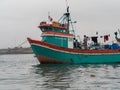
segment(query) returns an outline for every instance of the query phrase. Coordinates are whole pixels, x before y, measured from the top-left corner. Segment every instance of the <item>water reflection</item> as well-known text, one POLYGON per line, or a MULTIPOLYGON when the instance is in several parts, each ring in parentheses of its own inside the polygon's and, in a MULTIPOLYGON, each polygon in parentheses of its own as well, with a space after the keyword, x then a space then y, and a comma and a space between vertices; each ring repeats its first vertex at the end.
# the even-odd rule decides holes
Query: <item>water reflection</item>
POLYGON ((78 68, 80 66, 77 66, 77 65, 73 67, 72 65, 40 65, 36 66, 36 72, 34 72, 44 79, 43 80, 42 82, 43 82, 42 86, 45 88, 53 89, 57 88, 55 89, 66 90, 68 88, 70 88, 70 82, 73 82, 73 78, 71 78, 71 73, 73 73, 74 69, 78 68))
MULTIPOLYGON (((114 80, 116 76, 116 72, 117 74, 120 72, 117 72, 113 71, 117 68, 118 70, 119 65, 87 65, 60 65, 54 64, 56 65, 37 65, 32 67, 34 68, 32 72, 33 74, 34 72, 34 79, 36 79, 34 83, 35 83, 35 88, 40 88, 44 90, 46 89, 56 90, 74 90, 76 89, 85 90, 83 89, 87 90, 98 89, 104 89, 110 87, 108 86, 113 84, 113 78, 114 80), (109 78, 113 77, 112 78, 112 79, 109 78)), ((120 80, 120 76, 116 79, 120 80)), ((116 81, 114 82, 118 84, 116 81)))
POLYGON ((110 65, 104 64, 99 65, 101 64, 95 65, 97 64, 79 65, 56 65, 58 64, 50 65, 35 65, 37 64, 33 58, 32 59, 33 55, 3 55, 1 56, 0 57, 0 90, 120 90, 120 64, 108 64, 110 65))

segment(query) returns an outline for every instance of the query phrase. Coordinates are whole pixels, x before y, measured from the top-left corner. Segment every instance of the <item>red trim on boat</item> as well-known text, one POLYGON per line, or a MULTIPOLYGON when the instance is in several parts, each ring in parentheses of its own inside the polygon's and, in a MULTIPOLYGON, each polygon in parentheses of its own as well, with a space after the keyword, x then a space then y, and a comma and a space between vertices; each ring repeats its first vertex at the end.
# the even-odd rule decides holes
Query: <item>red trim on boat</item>
POLYGON ((57 50, 64 51, 62 52, 76 53, 82 53, 86 54, 84 53, 89 54, 105 54, 109 53, 107 54, 112 53, 120 53, 120 49, 114 50, 109 49, 111 50, 107 49, 103 50, 79 50, 75 49, 65 48, 51 44, 47 43, 48 42, 44 42, 37 40, 33 40, 29 38, 27 38, 30 44, 35 44, 39 45, 50 48, 57 50))
POLYGON ((49 31, 48 32, 44 32, 42 33, 43 37, 45 35, 51 35, 54 36, 52 35, 64 36, 69 37, 73 37, 73 34, 64 34, 59 32, 55 32, 49 31))
POLYGON ((49 26, 51 26, 51 24, 42 24, 38 25, 38 27, 49 26))

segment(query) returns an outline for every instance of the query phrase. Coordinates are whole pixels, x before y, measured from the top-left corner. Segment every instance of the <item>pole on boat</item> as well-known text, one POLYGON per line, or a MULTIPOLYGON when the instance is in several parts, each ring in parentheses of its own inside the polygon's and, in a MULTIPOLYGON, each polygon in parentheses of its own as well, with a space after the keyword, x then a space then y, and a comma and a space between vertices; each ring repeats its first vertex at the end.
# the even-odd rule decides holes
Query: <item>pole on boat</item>
MULTIPOLYGON (((76 38, 75 31, 74 30, 73 23, 76 23, 76 21, 74 22, 71 21, 70 13, 69 12, 69 8, 68 1, 66 0, 66 5, 67 11, 68 23, 68 27, 71 23, 72 30, 74 34, 74 38, 76 38)), ((68 29, 69 31, 69 26, 68 29)))
MULTIPOLYGON (((66 6, 67 10, 68 10, 69 10, 68 6, 69 7, 68 5, 68 1, 66 0, 66 6)), ((69 11, 66 11, 68 12, 69 12, 69 11)))

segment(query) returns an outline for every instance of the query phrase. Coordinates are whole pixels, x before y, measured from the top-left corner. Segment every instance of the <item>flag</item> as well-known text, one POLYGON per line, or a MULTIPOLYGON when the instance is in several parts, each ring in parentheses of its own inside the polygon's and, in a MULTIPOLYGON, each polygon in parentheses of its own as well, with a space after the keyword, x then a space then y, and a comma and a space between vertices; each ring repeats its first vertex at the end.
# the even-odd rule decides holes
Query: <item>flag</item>
POLYGON ((53 20, 54 19, 50 16, 48 16, 48 18, 50 21, 51 23, 53 20))

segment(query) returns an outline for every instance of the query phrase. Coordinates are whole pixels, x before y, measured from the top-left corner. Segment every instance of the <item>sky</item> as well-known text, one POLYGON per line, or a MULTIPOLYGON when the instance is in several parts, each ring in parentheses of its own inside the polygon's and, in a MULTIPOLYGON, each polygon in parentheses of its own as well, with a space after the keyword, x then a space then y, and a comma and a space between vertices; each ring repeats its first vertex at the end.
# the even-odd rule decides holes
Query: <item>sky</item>
MULTIPOLYGON (((12 48, 18 46, 23 42, 27 40, 25 39, 28 37, 38 40, 42 38, 40 37, 41 33, 40 29, 38 28, 37 27, 41 21, 45 21, 48 20, 48 12, 50 12, 50 16, 55 20, 57 21, 66 11, 66 0, 0 0, 0 48, 12 48)), ((77 22, 74 26, 76 33, 76 35, 80 35, 81 39, 84 35, 93 36, 97 31, 99 34, 100 35, 104 35, 109 34, 111 35, 111 39, 114 40, 114 32, 120 29, 120 0, 68 0, 68 4, 70 8, 70 10, 72 21, 77 21, 77 22)), ((25 47, 30 45, 27 43, 26 43, 25 47)))

